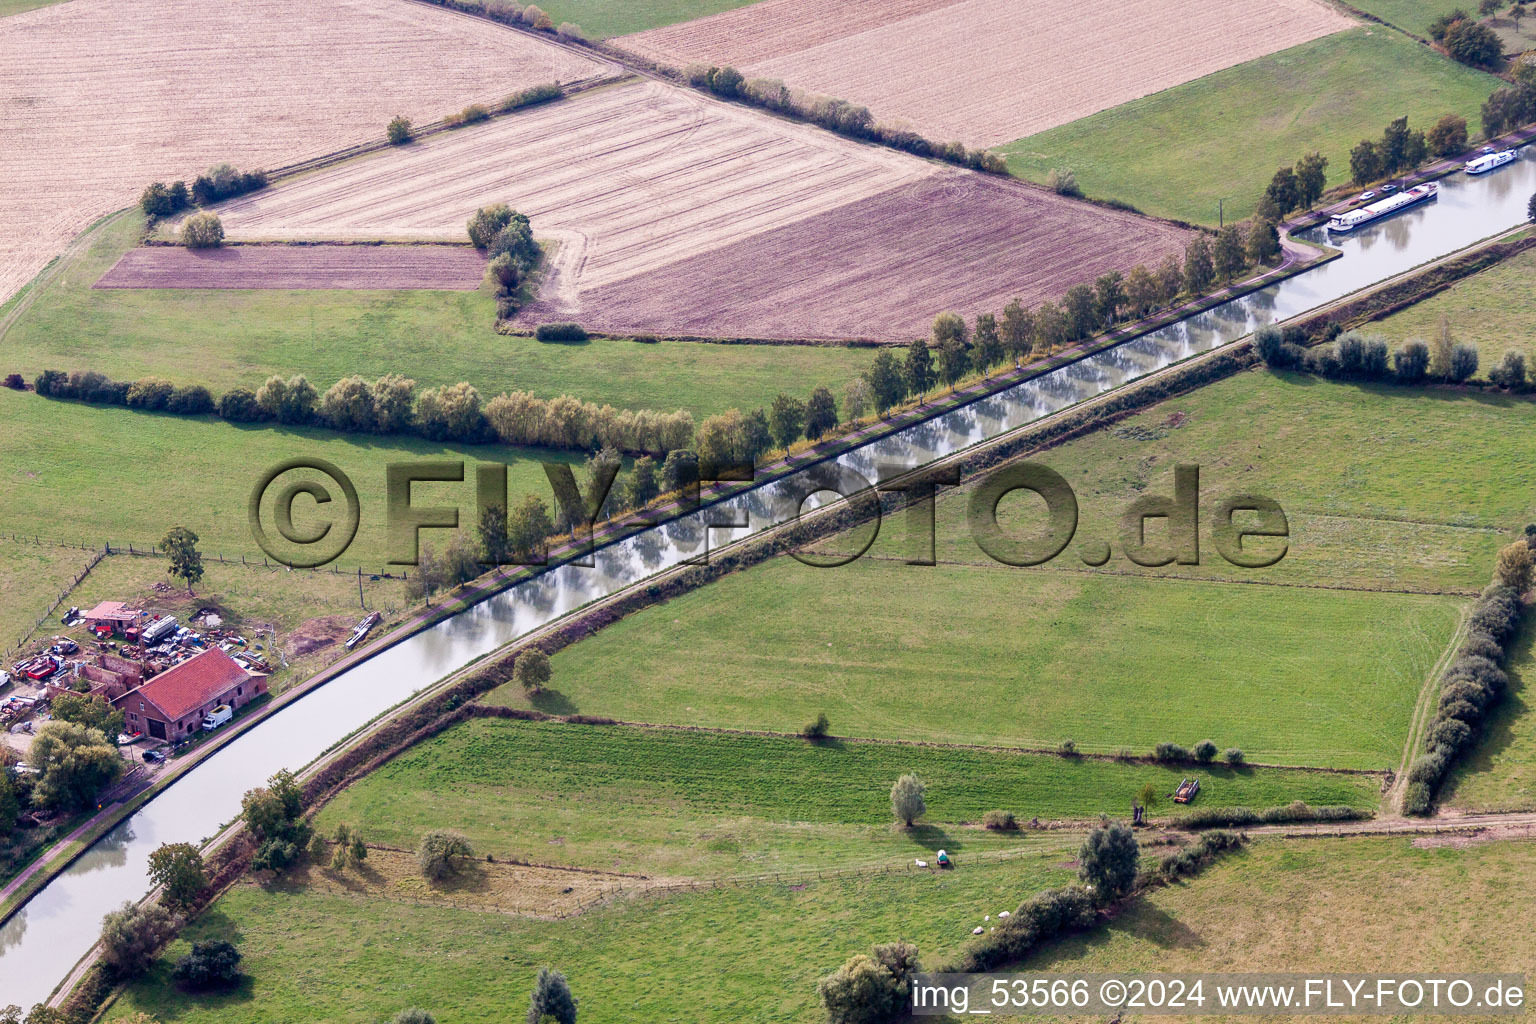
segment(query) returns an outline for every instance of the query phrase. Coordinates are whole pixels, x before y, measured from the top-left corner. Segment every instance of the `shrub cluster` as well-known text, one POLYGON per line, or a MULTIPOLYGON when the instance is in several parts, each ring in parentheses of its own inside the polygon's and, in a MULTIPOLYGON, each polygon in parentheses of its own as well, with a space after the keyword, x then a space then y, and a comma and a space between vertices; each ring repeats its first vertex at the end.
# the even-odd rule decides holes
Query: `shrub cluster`
POLYGON ((919 970, 917 947, 904 941, 875 946, 869 955, 857 954, 832 974, 820 979, 818 993, 827 1015, 828 1024, 878 1024, 905 1016, 910 976, 919 970))
MULTIPOLYGON (((1152 757, 1158 761, 1173 763, 1197 762, 1203 764, 1208 764, 1214 761, 1218 754, 1218 748, 1212 740, 1207 739, 1198 742, 1192 750, 1174 742, 1161 742, 1156 745, 1152 757)), ((1228 748, 1223 756, 1229 764, 1241 764, 1244 759, 1242 751, 1237 748, 1228 748)))
POLYGON ((207 173, 196 178, 191 188, 191 198, 195 205, 204 206, 266 187, 268 183, 267 175, 261 171, 241 172, 228 163, 221 163, 209 169, 207 173))
POLYGON ((1245 807, 1211 808, 1199 808, 1173 818, 1171 824, 1175 827, 1194 830, 1210 828, 1270 824, 1287 824, 1300 822, 1361 820, 1371 816, 1370 812, 1346 806, 1313 807, 1299 800, 1285 806, 1256 810, 1245 807))
POLYGON ((558 35, 562 40, 574 42, 586 42, 586 36, 578 24, 562 23, 557 30, 550 16, 535 4, 525 5, 507 0, 428 0, 426 1, 449 9, 482 16, 501 23, 558 35))
POLYGON ((471 104, 456 112, 451 112, 443 116, 444 127, 453 129, 490 119, 490 111, 481 104, 471 104))
POLYGON ((1016 816, 1013 811, 997 810, 985 812, 983 819, 984 827, 991 830, 1008 831, 1018 830, 1019 826, 1016 816))
MULTIPOLYGON (((1469 630, 1456 657, 1442 676, 1439 705, 1426 733, 1425 752, 1414 760, 1409 770, 1403 805, 1406 814, 1427 815, 1433 804, 1436 791, 1458 756, 1472 745, 1490 708, 1500 699, 1507 686, 1507 677, 1501 666, 1505 656, 1505 646, 1517 628, 1523 607, 1522 592, 1530 583, 1530 556, 1526 549, 1520 581, 1497 580, 1486 589, 1471 611, 1469 630)), ((1526 541, 1520 539, 1500 554, 1500 575, 1511 575, 1507 567, 1514 548, 1525 547, 1526 541)))
MULTIPOLYGON (((1260 328, 1254 336, 1254 348, 1270 368, 1293 369, 1335 379, 1387 381, 1405 384, 1419 384, 1435 381, 1463 383, 1475 375, 1479 362, 1476 347, 1466 344, 1444 345, 1447 354, 1438 359, 1425 342, 1412 339, 1390 353, 1385 339, 1363 335, 1356 331, 1340 332, 1336 323, 1322 337, 1334 343, 1308 348, 1306 332, 1295 326, 1282 329, 1270 324, 1260 328)), ((1525 364, 1521 354, 1512 352, 1489 375, 1493 382, 1517 391, 1525 386, 1525 364)))
POLYGON ((1439 16, 1430 26, 1430 37, 1453 59, 1469 66, 1488 70, 1496 69, 1502 58, 1502 45, 1496 33, 1489 27, 1477 21, 1464 8, 1458 8, 1439 16))
POLYGON ((1521 65, 1517 72, 1517 82, 1514 86, 1497 88, 1482 106, 1481 119, 1485 135, 1492 138, 1530 122, 1536 119, 1536 69, 1529 65, 1521 65), (1529 77, 1519 78, 1520 70, 1531 69, 1529 77))
POLYGON ((547 83, 528 87, 509 95, 502 100, 498 109, 504 113, 525 107, 554 101, 563 98, 565 92, 559 83, 547 83))
POLYGON ((579 324, 568 322, 553 322, 540 324, 535 328, 535 338, 542 342, 580 342, 588 340, 588 332, 579 324))
POLYGON ((1224 853, 1241 847, 1245 841, 1242 835, 1220 830, 1204 833, 1196 843, 1165 856, 1157 866, 1144 873, 1140 882, 1144 885, 1175 881, 1198 873, 1224 853))
POLYGON ((524 277, 539 263, 542 253, 533 237, 529 219, 503 203, 480 208, 465 225, 470 242, 489 257, 486 275, 495 287, 498 317, 504 319, 513 316, 519 308, 517 294, 524 277))
POLYGON ((1096 921, 1098 904, 1091 890, 1084 886, 1072 885, 1039 893, 1020 904, 1015 912, 996 927, 973 940, 960 956, 956 970, 963 972, 984 972, 1022 959, 1042 943, 1062 935, 1091 926, 1096 921))
POLYGON ((617 410, 565 395, 545 400, 526 392, 511 392, 492 398, 484 411, 494 435, 503 443, 575 449, 597 449, 611 447, 621 451, 663 453, 687 448, 694 436, 694 423, 691 414, 685 410, 663 413, 650 410, 617 410))

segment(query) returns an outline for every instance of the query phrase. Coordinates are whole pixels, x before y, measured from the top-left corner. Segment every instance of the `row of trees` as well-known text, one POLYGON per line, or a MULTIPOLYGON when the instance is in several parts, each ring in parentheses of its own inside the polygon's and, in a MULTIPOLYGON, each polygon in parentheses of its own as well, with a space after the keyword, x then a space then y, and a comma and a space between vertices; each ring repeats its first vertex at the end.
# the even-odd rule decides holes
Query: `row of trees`
POLYGON ((1481 110, 1481 118, 1485 134, 1491 138, 1536 120, 1536 64, 1522 63, 1516 66, 1512 74, 1515 81, 1513 85, 1496 89, 1484 103, 1481 110))
POLYGON ((1467 143, 1467 128, 1465 120, 1455 115, 1447 115, 1427 132, 1409 129, 1407 116, 1390 122, 1379 140, 1362 139, 1350 152, 1350 167, 1353 180, 1359 186, 1417 168, 1431 155, 1438 157, 1450 155, 1464 150, 1467 143))
POLYGON ((1536 566, 1531 550, 1536 543, 1536 524, 1525 527, 1525 536, 1499 550, 1493 582, 1486 588, 1471 610, 1467 632, 1456 657, 1442 676, 1438 706, 1425 734, 1425 750, 1410 766, 1403 801, 1403 812, 1417 816, 1431 812, 1437 789, 1458 757, 1475 743, 1487 715, 1507 689, 1508 680, 1503 667, 1507 645, 1517 629, 1536 566))
POLYGON ((212 167, 204 174, 197 177, 189 188, 183 180, 170 183, 154 182, 143 191, 140 200, 141 210, 151 219, 173 215, 190 206, 206 206, 219 201, 263 188, 268 184, 268 178, 263 171, 241 172, 229 163, 220 163, 212 167))
POLYGON ((696 428, 688 411, 620 410, 565 396, 544 400, 524 391, 499 395, 483 408, 478 390, 466 382, 417 391, 417 381, 392 373, 371 382, 357 375, 342 378, 322 394, 303 375, 271 377, 255 391, 237 386, 215 400, 208 389, 200 385, 176 385, 157 377, 118 382, 97 371, 44 370, 33 382, 38 395, 188 415, 214 413, 231 422, 274 421, 290 425, 318 425, 344 431, 386 434, 417 433, 434 440, 473 443, 494 442, 584 450, 610 446, 623 451, 665 453, 690 445, 696 428))
POLYGON ((1048 300, 1032 309, 1015 299, 1000 314, 979 314, 971 327, 955 312, 943 312, 935 318, 930 339, 915 339, 901 358, 888 349, 880 352, 844 405, 849 418, 861 417, 866 404, 881 414, 907 397, 923 398, 940 383, 951 388, 971 372, 988 377, 994 368, 1010 359, 1017 367, 1027 356, 1044 356, 1127 321, 1139 319, 1173 305, 1182 294, 1200 295, 1220 283, 1230 283, 1251 265, 1274 258, 1281 250, 1275 223, 1259 218, 1245 231, 1238 225, 1227 225, 1213 238, 1201 233, 1191 240, 1182 261, 1171 254, 1156 271, 1139 264, 1126 276, 1115 270, 1067 290, 1060 303, 1048 300))
POLYGON ((684 74, 690 86, 724 98, 745 102, 814 123, 828 130, 853 138, 874 141, 925 157, 933 157, 988 173, 1007 174, 1006 162, 1002 157, 982 149, 968 149, 962 142, 935 143, 909 130, 892 128, 877 123, 867 107, 829 96, 792 90, 782 80, 767 78, 746 78, 732 66, 689 65, 684 74))

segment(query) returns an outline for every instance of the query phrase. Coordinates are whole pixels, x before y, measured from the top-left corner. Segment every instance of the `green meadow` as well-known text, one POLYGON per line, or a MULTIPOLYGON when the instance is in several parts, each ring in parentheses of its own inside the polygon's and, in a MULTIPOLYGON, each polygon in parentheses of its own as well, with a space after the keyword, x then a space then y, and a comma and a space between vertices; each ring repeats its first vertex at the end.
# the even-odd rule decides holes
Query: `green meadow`
POLYGON ((1347 30, 1218 72, 1000 147, 1013 174, 1042 183, 1053 168, 1070 168, 1087 196, 1126 202, 1149 214, 1215 226, 1219 200, 1225 200, 1225 218, 1235 221, 1251 214, 1276 168, 1316 149, 1329 158, 1329 186, 1349 181, 1349 150, 1363 138, 1378 138, 1389 121, 1406 114, 1414 127, 1426 128, 1448 112, 1464 116, 1476 131, 1481 104, 1501 82, 1492 76, 1462 66, 1388 28, 1369 26, 1347 30))

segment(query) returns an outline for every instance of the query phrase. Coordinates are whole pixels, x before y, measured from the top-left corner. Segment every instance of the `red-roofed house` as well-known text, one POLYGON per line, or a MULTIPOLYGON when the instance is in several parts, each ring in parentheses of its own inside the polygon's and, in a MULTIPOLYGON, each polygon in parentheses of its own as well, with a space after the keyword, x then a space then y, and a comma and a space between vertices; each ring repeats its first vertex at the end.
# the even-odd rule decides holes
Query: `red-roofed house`
POLYGON ((127 732, 143 732, 152 738, 177 741, 195 733, 200 727, 203 716, 223 703, 236 708, 267 692, 265 676, 249 673, 221 649, 214 648, 198 654, 176 665, 114 701, 113 705, 125 713, 127 732))

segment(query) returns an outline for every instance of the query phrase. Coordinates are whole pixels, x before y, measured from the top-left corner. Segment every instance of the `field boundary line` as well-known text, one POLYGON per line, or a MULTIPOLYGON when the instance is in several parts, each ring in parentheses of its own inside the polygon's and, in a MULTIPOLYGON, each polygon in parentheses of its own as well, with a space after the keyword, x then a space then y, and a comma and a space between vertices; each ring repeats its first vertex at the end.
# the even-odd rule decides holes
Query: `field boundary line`
POLYGON ((1385 801, 1390 811, 1400 814, 1402 800, 1406 790, 1408 771, 1415 754, 1423 739, 1437 701, 1441 677, 1458 651, 1470 628, 1470 608, 1463 606, 1457 626, 1448 643, 1427 674, 1415 705, 1399 766, 1385 801))
POLYGON ((908 740, 892 738, 830 735, 819 741, 808 739, 801 733, 650 722, 577 715, 555 715, 497 704, 487 704, 481 699, 470 705, 469 717, 473 719, 540 722, 590 728, 619 728, 791 740, 810 745, 829 746, 840 743, 967 751, 1016 755, 1049 756, 1065 760, 1088 760, 1180 768, 1224 769, 1230 771, 1257 769, 1368 777, 1384 777, 1386 770, 1319 766, 1289 765, 1248 761, 1236 768, 1225 763, 1173 762, 1160 761, 1147 754, 1127 758, 1112 754, 1085 752, 1065 753, 1058 749, 996 744, 970 744, 947 741, 908 740))

